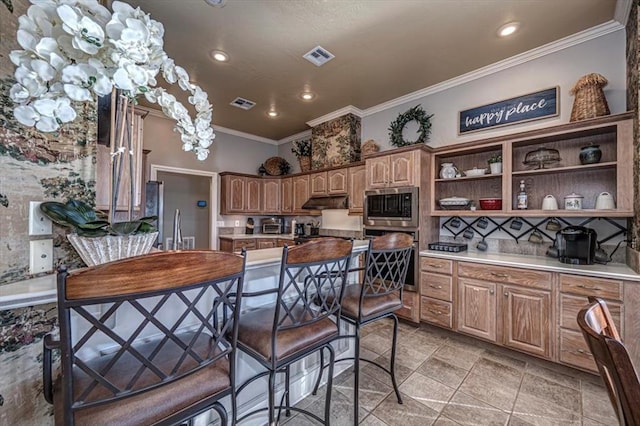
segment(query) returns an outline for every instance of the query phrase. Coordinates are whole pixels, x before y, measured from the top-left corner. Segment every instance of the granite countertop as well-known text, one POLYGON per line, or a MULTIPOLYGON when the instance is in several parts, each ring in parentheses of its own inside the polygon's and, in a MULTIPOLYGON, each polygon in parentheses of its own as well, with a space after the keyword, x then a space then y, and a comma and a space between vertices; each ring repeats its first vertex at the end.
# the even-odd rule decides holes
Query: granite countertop
MULTIPOLYGON (((1 286, 0 287, 0 311, 4 310, 55 302, 57 299, 56 278, 56 274, 51 274, 1 286)), ((282 247, 274 248, 254 250, 247 251, 247 256, 246 269, 249 270, 267 266, 279 264, 282 257, 282 247)), ((368 246, 368 241, 364 240, 355 240, 353 251, 355 253, 361 252, 366 250, 368 246)), ((272 237, 277 237, 272 234, 268 234, 272 237)))
POLYGON ((561 272, 594 277, 609 278, 631 281, 640 281, 640 275, 635 272, 625 264, 617 263, 585 265, 574 265, 562 263, 556 259, 547 257, 535 256, 517 255, 505 253, 492 253, 472 251, 468 251, 457 253, 429 250, 424 250, 419 253, 422 256, 495 265, 517 267, 556 272, 561 272))
POLYGON ((291 239, 291 240, 295 238, 295 236, 288 234, 223 234, 217 236, 221 239, 239 240, 246 239, 253 239, 257 238, 264 239, 291 239))

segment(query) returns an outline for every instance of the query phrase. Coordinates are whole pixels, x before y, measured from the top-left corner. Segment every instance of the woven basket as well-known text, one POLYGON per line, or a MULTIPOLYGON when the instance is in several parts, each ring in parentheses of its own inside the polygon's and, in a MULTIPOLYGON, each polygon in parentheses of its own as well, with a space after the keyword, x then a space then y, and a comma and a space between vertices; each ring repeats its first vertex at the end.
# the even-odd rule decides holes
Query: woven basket
POLYGON ((604 76, 596 73, 591 73, 580 78, 574 87, 571 89, 570 94, 575 96, 572 110, 570 118, 571 122, 608 115, 611 114, 602 88, 607 85, 608 82, 604 76))
POLYGON ((306 172, 311 170, 311 157, 309 156, 303 156, 298 158, 300 166, 301 172, 306 172))
POLYGON ((150 252, 159 233, 157 232, 122 236, 115 236, 109 235, 101 237, 86 237, 75 234, 68 234, 67 237, 70 242, 81 258, 88 266, 93 266, 118 260, 129 257, 146 254, 150 252))
POLYGON ((281 157, 270 157, 265 161, 264 166, 268 175, 275 176, 283 175, 282 170, 282 164, 285 160, 281 157))
POLYGON ((379 152, 380 148, 375 142, 372 138, 363 143, 361 147, 361 153, 363 157, 366 157, 378 152, 379 152))

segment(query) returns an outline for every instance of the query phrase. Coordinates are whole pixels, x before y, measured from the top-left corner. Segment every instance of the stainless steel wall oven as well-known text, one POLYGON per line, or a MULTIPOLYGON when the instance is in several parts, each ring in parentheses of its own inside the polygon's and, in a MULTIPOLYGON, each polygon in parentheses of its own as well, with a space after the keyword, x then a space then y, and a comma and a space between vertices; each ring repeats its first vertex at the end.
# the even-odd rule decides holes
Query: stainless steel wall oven
POLYGON ((403 228, 409 227, 414 228, 418 228, 419 224, 419 212, 418 188, 414 187, 399 187, 397 188, 385 188, 365 191, 364 210, 364 217, 363 219, 365 227, 377 227, 382 226, 386 227, 403 228))

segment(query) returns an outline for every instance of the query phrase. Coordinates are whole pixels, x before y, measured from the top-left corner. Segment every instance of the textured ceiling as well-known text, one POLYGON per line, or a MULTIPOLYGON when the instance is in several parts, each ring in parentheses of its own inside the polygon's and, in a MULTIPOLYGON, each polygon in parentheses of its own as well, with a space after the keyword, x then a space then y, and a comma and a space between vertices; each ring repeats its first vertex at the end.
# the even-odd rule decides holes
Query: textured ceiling
POLYGON ((307 130, 306 122, 350 105, 365 109, 455 77, 614 19, 616 0, 258 0, 228 0, 223 8, 210 7, 202 0, 127 0, 130 4, 140 7, 165 26, 165 50, 207 92, 214 107, 213 121, 216 125, 276 140, 307 130), (301 57, 319 44, 337 57, 321 67, 317 67, 301 57), (496 30, 508 21, 520 21, 520 31, 510 38, 503 39, 496 36, 496 30), (228 104, 238 95, 258 103, 251 111, 244 111, 228 104), (223 50, 231 56, 228 63, 214 62, 209 55, 212 49, 223 50), (303 102, 298 96, 305 88, 317 94, 316 100, 303 102), (281 115, 275 119, 267 117, 266 113, 272 105, 281 115))

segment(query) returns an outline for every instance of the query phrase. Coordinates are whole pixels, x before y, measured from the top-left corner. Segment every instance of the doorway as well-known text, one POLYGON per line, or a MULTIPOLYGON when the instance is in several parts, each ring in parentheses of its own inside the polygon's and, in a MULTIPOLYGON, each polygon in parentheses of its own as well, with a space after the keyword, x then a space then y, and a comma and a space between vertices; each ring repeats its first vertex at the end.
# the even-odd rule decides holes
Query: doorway
POLYGON ((182 237, 193 237, 193 249, 217 249, 217 230, 216 221, 218 208, 217 203, 217 191, 218 173, 151 164, 150 180, 164 182, 164 201, 163 224, 165 241, 161 242, 165 248, 166 237, 171 238, 173 234, 172 229, 175 209, 179 207, 181 214, 182 237))

